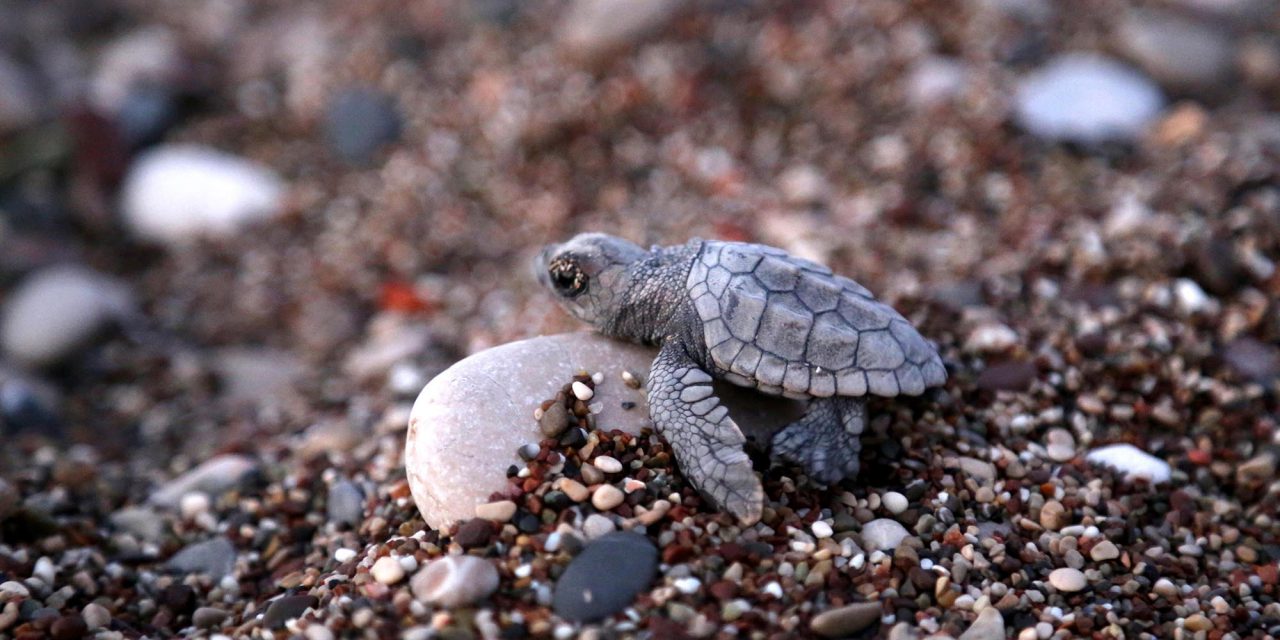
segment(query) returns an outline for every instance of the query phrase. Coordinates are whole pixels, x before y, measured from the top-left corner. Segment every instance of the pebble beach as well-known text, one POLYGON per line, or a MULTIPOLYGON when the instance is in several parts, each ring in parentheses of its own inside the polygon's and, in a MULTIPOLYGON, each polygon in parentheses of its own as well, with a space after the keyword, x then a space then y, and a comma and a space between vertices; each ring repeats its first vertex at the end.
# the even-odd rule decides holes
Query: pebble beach
POLYGON ((707 638, 1280 638, 1280 9, 1267 0, 1058 3, 1045 0, 679 3, 668 0, 271 2, 50 1, 0 6, 0 638, 707 638), (582 231, 606 231, 648 246, 702 238, 767 243, 858 280, 938 346, 949 380, 920 396, 871 399, 858 477, 828 487, 769 457, 765 443, 799 405, 725 393, 766 491, 761 522, 743 527, 692 488, 647 415, 648 348, 605 341, 556 307, 530 270, 541 248, 582 231))

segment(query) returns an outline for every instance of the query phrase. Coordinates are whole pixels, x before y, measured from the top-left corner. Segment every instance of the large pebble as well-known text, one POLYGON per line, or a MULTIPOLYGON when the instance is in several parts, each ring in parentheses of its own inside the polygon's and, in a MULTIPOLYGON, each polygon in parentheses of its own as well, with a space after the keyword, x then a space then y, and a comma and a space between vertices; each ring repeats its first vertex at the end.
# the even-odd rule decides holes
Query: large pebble
POLYGON ((218 537, 210 540, 189 545, 181 550, 168 561, 167 566, 175 572, 208 574, 216 580, 233 572, 236 558, 236 550, 229 540, 223 537, 218 537))
POLYGON ((210 459, 165 484, 151 495, 150 502, 155 505, 165 507, 177 507, 183 496, 192 492, 202 492, 216 496, 236 486, 244 475, 255 469, 257 464, 251 457, 235 454, 223 454, 210 459))
POLYGON ((499 575, 491 562, 474 556, 452 555, 431 561, 411 579, 410 586, 415 597, 424 602, 449 608, 465 606, 485 599, 497 589, 499 582, 499 575))
POLYGON ((1019 87, 1016 98, 1016 114, 1021 125, 1031 133, 1043 138, 1095 145, 1111 141, 1126 142, 1137 138, 1158 115, 1165 100, 1156 84, 1138 72, 1110 59, 1091 54, 1072 53, 1060 56, 1026 78, 1019 87))
POLYGON ((1059 591, 1069 593, 1076 592, 1084 589, 1087 585, 1087 581, 1085 575, 1080 570, 1068 567, 1056 569, 1050 573, 1048 579, 1050 584, 1059 591))
POLYGON ((975 621, 964 633, 959 636, 958 640, 1004 640, 1006 636, 1003 617, 997 608, 993 606, 989 606, 983 609, 975 621))
MULTIPOLYGON (((422 390, 411 413, 405 451, 408 480, 415 500, 428 525, 439 530, 474 515, 475 506, 507 486, 505 471, 511 464, 523 464, 515 454, 522 445, 542 439, 542 432, 532 414, 544 400, 553 398, 579 370, 603 373, 605 382, 597 386, 592 402, 602 406, 595 418, 598 426, 634 434, 651 425, 644 391, 622 383, 623 370, 647 372, 656 352, 650 348, 614 341, 590 332, 540 337, 504 345, 467 357, 436 377, 422 390), (631 409, 622 409, 622 402, 636 403, 631 409)), ((803 404, 793 401, 768 397, 729 385, 720 385, 722 398, 748 436, 765 443, 773 432, 802 414, 803 404)))
POLYGON ((883 614, 883 605, 878 602, 862 602, 847 605, 822 612, 813 618, 810 624, 810 629, 816 634, 830 638, 839 638, 849 636, 859 632, 880 621, 883 614))
POLYGON ((658 556, 657 549, 647 537, 632 532, 616 532, 595 540, 573 559, 556 584, 553 600, 555 613, 565 619, 576 622, 590 622, 610 616, 628 606, 638 594, 649 586, 656 572, 658 556))
POLYGON ((881 518, 865 523, 862 528, 861 535, 863 546, 869 550, 889 551, 895 549, 908 535, 907 530, 896 520, 881 518))
POLYGON ((122 208, 125 220, 133 233, 142 239, 167 244, 184 244, 206 236, 227 236, 246 224, 275 216, 282 209, 284 185, 277 175, 263 166, 214 149, 191 145, 170 145, 154 148, 137 159, 127 177, 122 190, 122 208))
POLYGON ((1154 484, 1169 482, 1172 470, 1168 463, 1145 452, 1130 444, 1122 443, 1107 446, 1092 450, 1087 454, 1086 460, 1091 463, 1111 467, 1122 473, 1129 480, 1144 478, 1154 484))
POLYGON ((0 337, 4 352, 16 361, 31 366, 43 366, 55 364, 71 355, 108 324, 129 314, 132 307, 132 297, 125 285, 111 278, 82 267, 67 265, 59 265, 45 268, 28 276, 5 300, 0 337))

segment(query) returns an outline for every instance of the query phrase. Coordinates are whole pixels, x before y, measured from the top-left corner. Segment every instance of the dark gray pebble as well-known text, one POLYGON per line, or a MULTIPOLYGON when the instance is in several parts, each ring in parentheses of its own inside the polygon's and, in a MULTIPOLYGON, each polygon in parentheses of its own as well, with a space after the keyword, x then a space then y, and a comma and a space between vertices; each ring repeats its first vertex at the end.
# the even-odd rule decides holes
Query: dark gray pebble
POLYGON ((356 525, 360 524, 363 518, 364 506, 364 495, 356 485, 347 480, 339 480, 330 487, 328 494, 327 514, 329 521, 338 524, 356 525))
POLYGON ((308 608, 316 607, 319 602, 317 597, 309 595, 295 595, 282 597, 272 602, 263 617, 263 626, 269 629, 275 629, 283 627, 288 620, 300 617, 308 608))
POLYGON ((181 550, 170 559, 167 565, 170 569, 182 573, 202 573, 218 579, 232 572, 235 564, 236 550, 228 539, 221 537, 189 545, 181 550))
POLYGON ((383 145, 395 141, 399 136, 401 128, 400 117, 391 99, 379 91, 363 88, 344 90, 332 99, 326 114, 326 136, 334 151, 344 160, 353 164, 368 164, 383 145))
POLYGON ((556 585, 553 602, 555 613, 569 621, 584 622, 599 620, 620 611, 632 603, 636 595, 648 587, 654 578, 658 556, 657 549, 647 537, 632 532, 616 532, 604 536, 591 543, 570 563, 556 585))

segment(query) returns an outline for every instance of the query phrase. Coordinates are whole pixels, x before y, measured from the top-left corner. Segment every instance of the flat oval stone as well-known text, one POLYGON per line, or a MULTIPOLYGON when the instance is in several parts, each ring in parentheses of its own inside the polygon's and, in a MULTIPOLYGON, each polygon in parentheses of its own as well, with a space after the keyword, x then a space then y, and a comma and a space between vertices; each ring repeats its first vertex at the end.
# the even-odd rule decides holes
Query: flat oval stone
POLYGON ((855 603, 825 611, 814 617, 810 624, 811 631, 819 635, 830 638, 837 638, 849 636, 865 629, 881 619, 883 610, 883 606, 879 601, 855 603))
POLYGON ((657 548, 646 536, 630 532, 615 532, 603 536, 588 545, 568 566, 556 585, 552 606, 556 614, 567 620, 578 622, 590 622, 607 617, 627 607, 641 591, 647 588, 654 578, 658 557, 657 548))
MULTIPOLYGON (((635 434, 651 425, 644 388, 636 389, 624 381, 622 371, 631 371, 646 380, 656 349, 617 341, 589 332, 579 332, 534 338, 492 348, 458 362, 429 382, 419 395, 410 416, 405 453, 408 480, 416 503, 428 525, 439 530, 474 516, 476 505, 490 502, 489 495, 506 488, 506 468, 524 464, 515 453, 523 445, 545 438, 533 414, 542 401, 553 398, 574 375, 582 371, 603 374, 603 382, 595 386, 592 402, 602 408, 595 417, 598 427, 635 434)), ((747 438, 766 443, 773 432, 802 415, 804 404, 721 383, 716 389, 747 438)))
POLYGON ((861 537, 865 547, 870 550, 892 551, 909 535, 907 531, 901 524, 894 520, 885 518, 881 518, 865 523, 862 528, 861 537))
POLYGON ((216 580, 233 572, 236 558, 236 550, 229 540, 223 537, 215 538, 186 546, 172 557, 167 564, 168 568, 176 572, 185 574, 196 573, 208 574, 216 580))

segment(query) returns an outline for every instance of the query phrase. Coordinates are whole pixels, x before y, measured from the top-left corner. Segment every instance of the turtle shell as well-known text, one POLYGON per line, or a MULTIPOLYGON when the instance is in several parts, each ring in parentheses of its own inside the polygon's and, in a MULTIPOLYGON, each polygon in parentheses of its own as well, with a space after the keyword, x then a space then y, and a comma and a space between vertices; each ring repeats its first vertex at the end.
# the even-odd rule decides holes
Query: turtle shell
POLYGON ((813 397, 916 394, 945 382, 947 374, 935 349, 893 308, 875 299, 865 287, 818 264, 763 244, 705 241, 688 274, 688 290, 701 323, 710 366, 729 381, 770 393, 800 398, 813 397))

